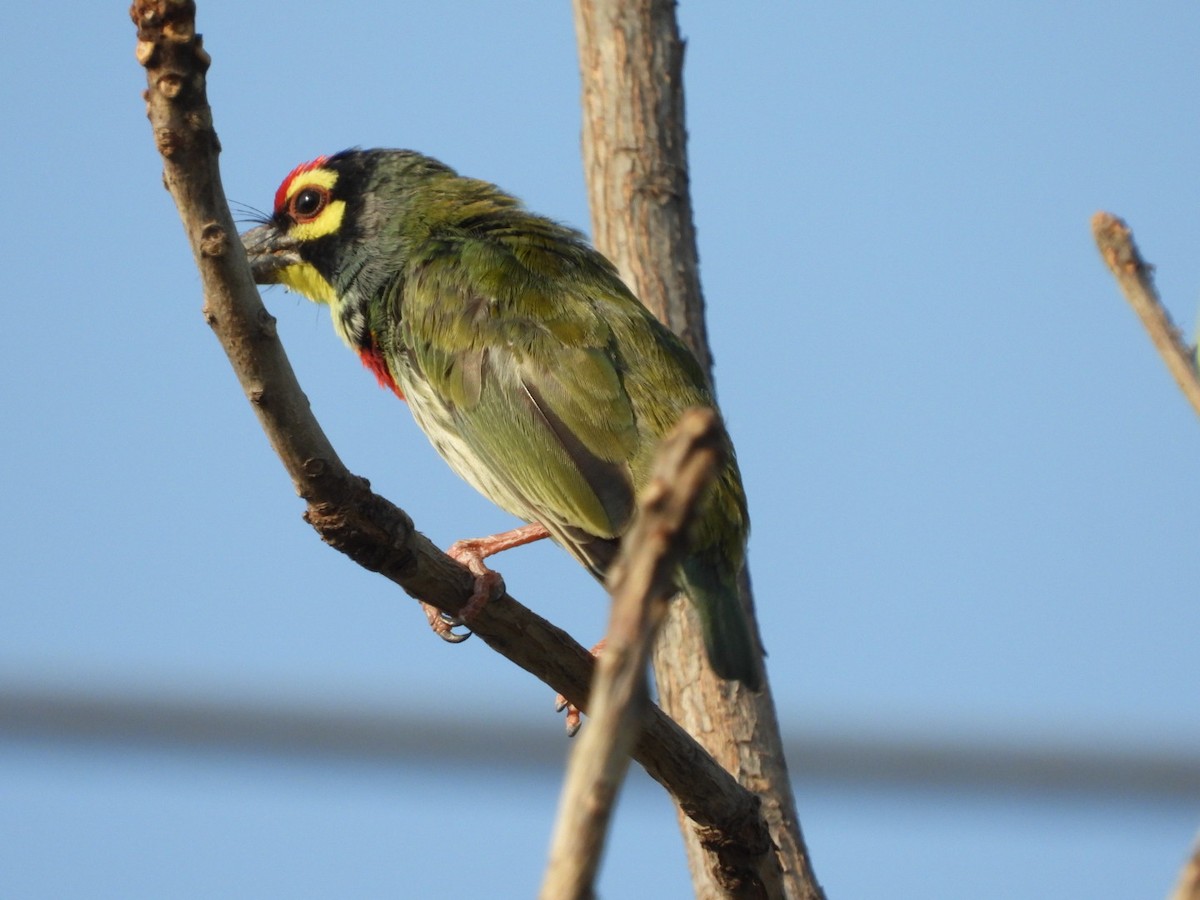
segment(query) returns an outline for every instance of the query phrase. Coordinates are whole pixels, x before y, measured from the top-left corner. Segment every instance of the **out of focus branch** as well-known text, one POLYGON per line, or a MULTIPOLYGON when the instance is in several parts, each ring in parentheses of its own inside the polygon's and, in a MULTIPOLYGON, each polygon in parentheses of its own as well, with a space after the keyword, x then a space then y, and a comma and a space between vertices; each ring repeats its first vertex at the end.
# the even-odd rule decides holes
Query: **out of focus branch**
POLYGON ((613 600, 610 621, 592 692, 590 721, 570 756, 548 866, 541 893, 542 900, 582 900, 591 896, 612 811, 629 763, 629 753, 641 729, 650 703, 647 682, 647 668, 653 644, 675 589, 673 574, 687 548, 687 528, 699 496, 712 478, 721 450, 720 425, 713 410, 697 408, 687 411, 658 450, 652 478, 639 498, 639 514, 622 540, 621 551, 609 574, 609 589, 613 600))
POLYGON ((1200 380, 1193 351, 1187 346, 1162 303, 1154 286, 1152 275, 1153 267, 1144 261, 1135 245, 1131 231, 1123 220, 1107 212, 1097 212, 1092 219, 1092 231, 1102 258, 1116 279, 1119 287, 1146 329, 1169 370, 1196 413, 1200 416, 1200 380))
POLYGON ((1200 900, 1200 838, 1198 838, 1192 854, 1183 867, 1178 880, 1168 900, 1200 900))

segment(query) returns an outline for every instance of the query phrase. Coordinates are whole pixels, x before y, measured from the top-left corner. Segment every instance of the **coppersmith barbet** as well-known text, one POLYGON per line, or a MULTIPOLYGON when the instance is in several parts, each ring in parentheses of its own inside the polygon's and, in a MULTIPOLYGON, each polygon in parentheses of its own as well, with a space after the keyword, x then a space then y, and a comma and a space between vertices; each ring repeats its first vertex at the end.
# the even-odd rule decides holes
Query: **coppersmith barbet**
MULTIPOLYGON (((330 309, 335 330, 381 382, 408 402, 416 422, 451 468, 493 502, 527 523, 536 523, 602 580, 634 511, 635 494, 647 482, 656 446, 687 407, 715 405, 703 372, 683 343, 638 301, 609 262, 577 232, 526 210, 517 199, 485 181, 466 178, 434 159, 406 150, 349 150, 299 166, 279 185, 271 217, 242 236, 257 283, 281 283, 330 309)), ((701 503, 676 580, 697 609, 711 666, 719 675, 759 689, 762 666, 737 594, 749 524, 746 500, 731 445, 725 463, 701 503)), ((532 524, 520 536, 542 535, 532 524)))

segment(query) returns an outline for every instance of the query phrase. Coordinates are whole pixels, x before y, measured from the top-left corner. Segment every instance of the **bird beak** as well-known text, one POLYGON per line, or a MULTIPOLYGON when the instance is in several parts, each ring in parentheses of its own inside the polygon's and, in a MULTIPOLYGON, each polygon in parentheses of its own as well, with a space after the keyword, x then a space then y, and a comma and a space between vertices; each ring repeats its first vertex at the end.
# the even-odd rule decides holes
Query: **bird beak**
POLYGON ((301 262, 297 243, 279 230, 274 224, 268 223, 243 233, 241 237, 255 282, 259 284, 274 284, 279 282, 279 274, 281 270, 301 262))

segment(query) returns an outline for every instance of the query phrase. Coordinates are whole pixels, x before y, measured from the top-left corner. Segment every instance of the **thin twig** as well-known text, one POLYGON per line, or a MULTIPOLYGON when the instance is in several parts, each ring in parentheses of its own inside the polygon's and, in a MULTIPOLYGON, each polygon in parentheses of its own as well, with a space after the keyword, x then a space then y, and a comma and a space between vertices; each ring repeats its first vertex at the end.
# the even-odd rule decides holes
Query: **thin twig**
MULTIPOLYGON (((459 611, 470 595, 473 581, 468 571, 416 531, 406 513, 370 489, 366 481, 346 470, 312 413, 275 333, 274 320, 262 305, 222 191, 217 162, 219 146, 206 97, 205 74, 211 62, 194 27, 194 0, 136 0, 130 12, 138 30, 137 59, 148 70, 147 111, 164 166, 163 178, 176 203, 201 275, 205 298, 204 311, 270 441, 307 504, 305 518, 327 542, 368 569, 381 573, 409 593, 453 614, 459 611)), ((698 825, 732 845, 766 839, 757 798, 737 784, 691 737, 654 706, 633 754, 651 776, 664 785, 698 825)), ((588 689, 594 665, 593 657, 571 637, 506 594, 488 604, 472 622, 473 632, 492 648, 557 690, 579 709, 588 710, 588 689)))
POLYGON ((608 577, 613 600, 610 621, 593 688, 591 720, 571 754, 541 894, 542 900, 583 900, 590 899, 616 797, 628 767, 629 753, 642 727, 649 704, 647 668, 654 641, 675 589, 672 575, 687 547, 687 527, 699 496, 712 479, 722 447, 718 420, 712 410, 698 408, 687 411, 658 450, 653 476, 639 499, 639 516, 622 540, 621 551, 608 577))
POLYGON ((1153 267, 1144 261, 1135 245, 1131 231, 1123 220, 1107 212, 1097 212, 1092 219, 1092 230, 1101 255, 1129 303, 1142 322, 1164 362, 1196 413, 1200 416, 1200 380, 1193 351, 1187 346, 1162 303, 1153 284, 1153 267))

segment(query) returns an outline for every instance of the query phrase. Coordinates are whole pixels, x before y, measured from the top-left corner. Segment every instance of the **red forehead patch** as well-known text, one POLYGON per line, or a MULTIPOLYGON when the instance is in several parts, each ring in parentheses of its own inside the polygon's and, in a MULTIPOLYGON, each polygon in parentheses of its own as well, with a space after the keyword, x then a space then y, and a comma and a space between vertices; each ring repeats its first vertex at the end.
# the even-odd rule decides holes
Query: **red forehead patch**
POLYGON ((322 166, 327 162, 329 156, 321 156, 311 161, 299 165, 290 172, 280 185, 275 194, 274 207, 275 213, 280 213, 286 201, 288 189, 294 180, 299 176, 322 166))

